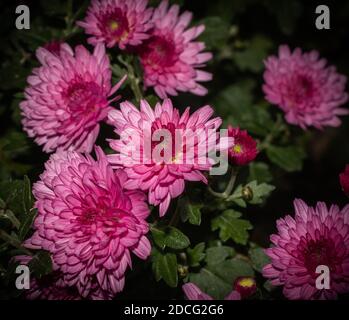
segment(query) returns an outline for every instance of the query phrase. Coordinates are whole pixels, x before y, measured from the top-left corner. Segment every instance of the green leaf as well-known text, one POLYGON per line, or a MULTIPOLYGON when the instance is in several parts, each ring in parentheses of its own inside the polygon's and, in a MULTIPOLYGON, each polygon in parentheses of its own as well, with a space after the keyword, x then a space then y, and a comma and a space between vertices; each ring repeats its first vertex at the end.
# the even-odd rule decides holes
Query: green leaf
POLYGON ((251 80, 247 81, 242 81, 237 84, 233 84, 225 88, 213 101, 212 105, 215 105, 219 112, 222 116, 230 115, 239 119, 241 119, 249 108, 251 108, 253 101, 252 91, 256 84, 251 80))
POLYGON ((274 123, 267 109, 269 106, 265 104, 254 105, 253 100, 253 91, 255 84, 252 80, 247 81, 242 81, 238 84, 231 85, 226 88, 212 101, 212 105, 215 105, 218 111, 226 120, 224 124, 226 125, 230 124, 235 127, 238 126, 249 131, 251 134, 255 134, 260 136, 264 136, 268 134, 274 123))
POLYGON ((264 183, 258 184, 257 181, 252 181, 245 185, 246 186, 239 185, 228 199, 229 200, 239 204, 238 199, 242 203, 241 207, 246 207, 246 203, 255 204, 262 204, 264 201, 271 193, 275 188, 274 186, 264 183))
POLYGON ((179 230, 173 227, 166 227, 165 229, 161 230, 153 227, 151 230, 154 241, 162 250, 163 248, 168 247, 174 249, 182 249, 186 248, 190 245, 190 241, 188 237, 185 235, 179 230))
POLYGON ((269 157, 270 161, 277 165, 288 172, 301 171, 303 164, 303 160, 305 159, 306 155, 303 149, 297 146, 281 147, 270 145, 267 149, 267 156, 269 157))
POLYGON ((6 232, 5 231, 0 229, 0 239, 1 239, 6 242, 5 243, 9 244, 14 247, 18 249, 22 249, 22 244, 17 235, 13 232, 10 234, 6 232))
POLYGON ((255 180, 259 182, 259 183, 264 182, 268 183, 272 181, 273 177, 267 164, 262 162, 251 162, 249 165, 249 176, 248 180, 251 181, 255 180))
POLYGON ((202 242, 198 244, 192 249, 190 248, 187 249, 187 255, 188 265, 191 267, 195 267, 199 266, 200 263, 205 257, 206 256, 204 251, 205 249, 205 244, 206 243, 202 242))
POLYGON ((20 226, 20 222, 11 210, 8 209, 4 210, 1 209, 0 212, 0 219, 5 219, 10 221, 13 227, 16 227, 14 228, 19 229, 20 226))
POLYGON ((31 184, 29 178, 26 176, 24 176, 24 180, 23 197, 23 205, 25 213, 28 215, 33 207, 34 202, 33 199, 31 188, 31 184))
POLYGON ((184 222, 188 220, 190 224, 196 225, 200 225, 201 223, 201 208, 204 206, 201 204, 193 203, 187 198, 189 197, 183 197, 179 199, 178 204, 178 209, 176 210, 180 210, 180 213, 182 221, 184 222))
POLYGON ((247 242, 249 235, 247 231, 252 229, 252 226, 249 221, 242 219, 238 219, 241 217, 241 213, 230 209, 225 211, 219 216, 213 219, 211 223, 212 231, 219 230, 219 235, 222 241, 226 241, 230 239, 234 240, 237 243, 245 245, 247 242))
POLYGON ((155 277, 156 281, 160 281, 162 279, 171 287, 176 287, 178 282, 177 265, 177 256, 173 253, 167 253, 161 252, 155 248, 153 248, 152 253, 152 267, 155 277))
POLYGON ((246 71, 259 72, 263 69, 263 61, 267 56, 270 49, 273 43, 267 38, 261 35, 257 35, 250 40, 247 44, 246 49, 242 51, 238 51, 233 54, 233 58, 236 64, 242 71, 246 71))
POLYGON ((18 235, 19 237, 22 241, 25 240, 26 237, 28 233, 31 228, 35 218, 37 214, 37 210, 31 210, 27 215, 24 220, 23 220, 19 229, 18 235))
POLYGON ((253 198, 248 202, 251 204, 259 204, 263 203, 264 199, 268 197, 275 188, 275 187, 266 183, 264 183, 258 184, 257 181, 252 181, 245 186, 245 188, 251 188, 253 196, 253 198))
POLYGON ((216 247, 211 247, 206 250, 206 263, 209 265, 219 264, 228 258, 232 258, 235 254, 235 250, 231 247, 225 246, 218 246, 216 247))
POLYGON ((41 251, 36 254, 33 257, 30 261, 28 265, 30 269, 33 273, 36 278, 40 278, 52 272, 52 262, 51 257, 49 253, 45 251, 41 251))
POLYGON ((254 272, 250 265, 246 262, 237 258, 226 260, 220 263, 211 265, 201 269, 199 273, 191 273, 189 276, 189 280, 199 286, 202 290, 216 299, 222 299, 232 291, 232 285, 237 277, 244 276, 254 276, 254 272))
POLYGON ((6 207, 12 211, 13 211, 16 216, 19 217, 24 214, 23 213, 23 181, 19 180, 15 180, 11 181, 4 181, 0 182, 0 196, 6 203, 6 207))
POLYGON ((261 273, 264 266, 268 264, 270 261, 269 257, 264 253, 264 249, 260 247, 253 247, 255 248, 251 248, 248 253, 254 269, 261 273))
POLYGON ((211 50, 214 49, 220 49, 224 46, 227 41, 229 37, 229 26, 226 21, 222 20, 219 16, 211 16, 213 17, 208 17, 200 21, 200 23, 205 25, 205 30, 200 37, 200 41, 204 42, 207 49, 211 50))

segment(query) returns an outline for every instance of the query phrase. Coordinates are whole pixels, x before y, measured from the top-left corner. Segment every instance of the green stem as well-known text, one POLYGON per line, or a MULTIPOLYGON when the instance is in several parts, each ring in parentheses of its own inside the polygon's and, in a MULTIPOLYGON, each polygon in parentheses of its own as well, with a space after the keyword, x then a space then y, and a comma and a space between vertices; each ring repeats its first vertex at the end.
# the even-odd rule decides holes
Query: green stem
POLYGON ((209 186, 208 187, 208 191, 213 195, 216 197, 224 199, 227 199, 230 195, 234 187, 238 173, 238 168, 232 168, 231 173, 231 175, 228 183, 225 189, 222 193, 216 192, 209 186))
POLYGON ((125 62, 121 56, 118 56, 118 60, 127 68, 128 76, 128 78, 130 82, 131 88, 135 96, 137 102, 141 102, 140 101, 143 97, 142 92, 139 85, 140 84, 140 80, 136 75, 133 68, 130 63, 125 62))

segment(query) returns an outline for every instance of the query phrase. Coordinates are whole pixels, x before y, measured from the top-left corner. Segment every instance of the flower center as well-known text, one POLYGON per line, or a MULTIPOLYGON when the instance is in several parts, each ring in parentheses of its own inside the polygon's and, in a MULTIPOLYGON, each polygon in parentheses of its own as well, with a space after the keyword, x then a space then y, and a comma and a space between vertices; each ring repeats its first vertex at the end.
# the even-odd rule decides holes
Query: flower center
POLYGON ((153 155, 156 158, 152 160, 157 163, 160 162, 160 159, 156 159, 157 155, 167 163, 175 161, 176 157, 176 127, 173 123, 169 123, 165 125, 163 125, 159 128, 156 121, 152 125, 151 131, 152 135, 152 145, 151 143, 153 155), (155 148, 161 152, 153 152, 155 148))
POLYGON ((129 32, 129 25, 128 20, 126 16, 120 8, 117 8, 111 12, 106 13, 100 18, 99 25, 100 28, 109 40, 114 40, 118 41, 126 38, 129 32))
POLYGON ((315 92, 315 90, 312 79, 305 75, 296 75, 294 79, 291 79, 290 83, 291 83, 290 87, 288 89, 292 104, 297 104, 297 105, 301 104, 314 96, 315 92))
POLYGON ((232 151, 236 154, 241 154, 243 151, 242 145, 238 144, 237 144, 233 146, 232 151))
POLYGON ((334 245, 331 240, 322 239, 317 241, 312 240, 308 243, 303 251, 304 260, 305 262, 305 266, 310 273, 315 273, 316 269, 319 265, 324 265, 331 269, 337 261, 335 254, 334 245))
POLYGON ((176 62, 176 57, 175 53, 176 49, 174 43, 171 39, 166 39, 162 37, 157 36, 153 36, 146 46, 141 54, 142 60, 149 64, 153 66, 158 66, 162 67, 171 66, 176 62))
POLYGON ((94 82, 87 82, 80 79, 74 79, 70 84, 68 88, 65 93, 65 97, 67 100, 67 105, 73 117, 76 118, 83 116, 90 113, 94 113, 107 104, 107 101, 100 86, 94 82))

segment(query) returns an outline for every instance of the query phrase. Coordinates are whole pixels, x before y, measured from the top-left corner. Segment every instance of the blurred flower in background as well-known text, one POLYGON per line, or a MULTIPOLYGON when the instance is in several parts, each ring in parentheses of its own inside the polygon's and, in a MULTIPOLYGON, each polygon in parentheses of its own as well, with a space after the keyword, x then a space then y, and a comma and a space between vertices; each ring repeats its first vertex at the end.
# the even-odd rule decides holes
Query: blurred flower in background
POLYGON ((278 105, 285 113, 285 117, 288 122, 292 124, 298 125, 304 129, 311 126, 321 129, 326 126, 338 127, 341 123, 338 116, 348 114, 349 110, 339 107, 348 101, 348 95, 345 91, 346 81, 347 78, 343 75, 337 73, 335 66, 326 66, 327 62, 325 59, 319 59, 319 53, 315 50, 308 53, 302 53, 301 49, 297 48, 292 52, 286 44, 279 47, 279 55, 267 58, 265 62, 266 70, 264 74, 265 83, 263 87, 267 99, 270 103, 278 105))

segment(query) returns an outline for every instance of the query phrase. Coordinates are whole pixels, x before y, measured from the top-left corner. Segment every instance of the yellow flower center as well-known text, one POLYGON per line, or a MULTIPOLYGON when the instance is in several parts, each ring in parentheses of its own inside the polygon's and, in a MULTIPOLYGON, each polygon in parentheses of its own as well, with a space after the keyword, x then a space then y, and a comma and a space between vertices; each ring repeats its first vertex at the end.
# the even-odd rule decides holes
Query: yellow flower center
POLYGON ((118 29, 119 25, 120 24, 116 21, 115 20, 111 21, 109 25, 112 32, 113 31, 114 31, 118 29))
POLYGON ((243 287, 252 287, 256 284, 255 283, 254 279, 250 278, 244 278, 239 281, 239 285, 243 287))
POLYGON ((242 153, 243 149, 242 151, 242 146, 238 144, 236 144, 232 149, 234 153, 238 153, 236 154, 242 153))

